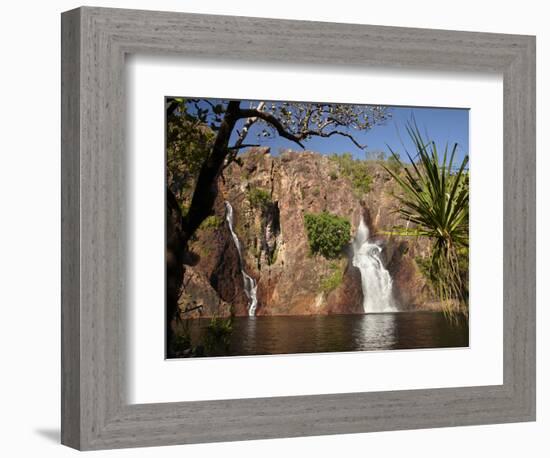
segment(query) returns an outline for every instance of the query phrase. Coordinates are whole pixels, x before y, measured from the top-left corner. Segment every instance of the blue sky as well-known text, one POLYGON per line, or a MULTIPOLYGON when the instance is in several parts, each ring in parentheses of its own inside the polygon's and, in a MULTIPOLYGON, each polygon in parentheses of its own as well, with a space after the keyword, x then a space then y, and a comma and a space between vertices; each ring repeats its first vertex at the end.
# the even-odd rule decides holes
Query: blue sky
MULTIPOLYGON (((415 150, 406 130, 407 123, 414 119, 424 137, 435 141, 439 151, 443 151, 447 143, 451 149, 454 143, 458 144, 455 164, 460 164, 464 156, 469 153, 469 109, 418 107, 401 107, 389 106, 391 117, 382 124, 376 125, 369 130, 360 132, 354 131, 354 136, 360 144, 367 145, 366 151, 359 148, 347 138, 339 136, 334 136, 327 138, 313 137, 303 142, 306 149, 318 152, 322 154, 343 153, 348 152, 358 159, 365 159, 368 153, 384 152, 389 156, 389 146, 400 155, 402 159, 406 160, 405 149, 411 153, 415 150)), ((264 138, 257 135, 262 129, 258 123, 252 127, 245 143, 257 143, 263 146, 269 146, 272 150, 272 154, 276 155, 282 149, 302 150, 298 145, 277 135, 273 138, 264 138)), ((255 101, 243 100, 242 106, 258 105, 255 101)), ((237 132, 233 132, 231 144, 235 140, 237 132)), ((220 100, 210 99, 215 105, 220 100)))
MULTIPOLYGON (((391 107, 391 118, 382 125, 376 125, 368 131, 356 133, 356 138, 360 143, 367 145, 367 152, 377 152, 382 151, 389 155, 388 145, 406 159, 404 152, 405 148, 410 152, 414 151, 413 145, 409 138, 406 128, 408 122, 414 118, 424 137, 435 141, 438 148, 442 151, 447 143, 451 146, 458 142, 457 156, 454 163, 460 163, 464 155, 468 154, 469 140, 469 111, 464 109, 429 108, 409 107, 391 107)), ((356 158, 365 159, 366 152, 358 148, 349 139, 338 136, 333 136, 328 138, 313 137, 303 142, 305 147, 310 150, 325 154, 351 152, 356 158)), ((276 135, 276 138, 262 139, 257 143, 272 147, 272 153, 277 154, 280 148, 287 149, 300 150, 299 146, 292 142, 276 135)), ((247 142, 255 142, 259 140, 253 135, 255 131, 251 131, 247 142)))

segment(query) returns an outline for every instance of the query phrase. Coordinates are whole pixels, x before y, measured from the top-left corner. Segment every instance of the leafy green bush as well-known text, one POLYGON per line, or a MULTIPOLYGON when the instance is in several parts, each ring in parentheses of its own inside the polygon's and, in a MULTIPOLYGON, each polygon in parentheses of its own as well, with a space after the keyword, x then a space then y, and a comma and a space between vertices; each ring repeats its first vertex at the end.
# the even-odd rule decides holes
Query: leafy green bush
POLYGON ((402 167, 399 154, 395 153, 395 154, 390 156, 386 161, 386 165, 388 169, 389 169, 396 174, 400 173, 402 167))
POLYGON ((369 192, 372 184, 372 178, 368 162, 356 159, 354 159, 351 153, 345 153, 340 155, 336 154, 329 156, 330 159, 337 164, 342 174, 350 179, 355 192, 360 196, 369 192))
POLYGON ((166 100, 166 146, 167 184, 178 199, 190 199, 195 185, 195 181, 202 165, 210 155, 216 136, 213 130, 195 114, 189 112, 189 100, 182 98, 171 98, 166 100))
MULTIPOLYGON (((433 293, 437 293, 440 289, 444 287, 444 283, 446 279, 434 274, 432 270, 432 259, 429 255, 428 257, 416 256, 414 259, 417 266, 420 272, 426 280, 429 287, 433 293)), ((469 270, 469 249, 466 247, 460 247, 457 251, 458 274, 463 282, 464 294, 468 296, 469 270)))
POLYGON ((208 230, 209 229, 216 229, 220 227, 223 223, 223 219, 220 217, 216 215, 210 215, 201 223, 200 228, 208 230))
POLYGON ((205 351, 208 356, 219 356, 226 355, 229 350, 230 340, 232 332, 232 318, 227 318, 213 317, 210 322, 210 323, 206 329, 205 341, 204 343, 205 351))
POLYGON ((248 192, 248 199, 253 207, 260 208, 264 208, 268 206, 272 202, 270 193, 266 190, 261 188, 251 188, 248 192))
POLYGON ((182 353, 187 350, 191 349, 191 339, 188 333, 183 333, 175 336, 173 343, 173 350, 178 353, 182 353))
POLYGON ((305 213, 304 220, 311 252, 315 254, 320 254, 329 259, 338 257, 344 247, 349 243, 351 227, 349 220, 345 218, 327 212, 323 212, 318 214, 305 213))
POLYGON ((422 275, 426 280, 434 292, 435 288, 432 283, 432 279, 430 274, 431 262, 430 257, 415 256, 414 260, 419 270, 422 275))

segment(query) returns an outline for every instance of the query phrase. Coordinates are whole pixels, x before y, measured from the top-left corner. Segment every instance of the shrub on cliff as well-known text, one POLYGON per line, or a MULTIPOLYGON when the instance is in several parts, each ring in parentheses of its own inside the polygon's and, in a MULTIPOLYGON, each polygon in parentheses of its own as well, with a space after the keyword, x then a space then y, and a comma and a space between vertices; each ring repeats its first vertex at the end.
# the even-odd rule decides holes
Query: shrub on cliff
POLYGON ((345 263, 343 266, 341 262, 335 261, 331 261, 329 266, 330 270, 330 273, 321 279, 320 285, 322 291, 328 294, 339 286, 343 282, 345 263))
POLYGON ((201 229, 206 229, 204 230, 212 229, 216 229, 220 227, 222 225, 224 220, 220 217, 216 215, 210 215, 201 223, 200 228, 201 229))
POLYGON ((329 259, 338 257, 345 246, 349 243, 351 227, 350 222, 345 218, 326 212, 316 214, 307 213, 304 217, 304 220, 311 252, 315 254, 320 254, 329 259))
POLYGON ((350 180, 356 194, 360 196, 369 192, 372 184, 372 177, 368 162, 357 159, 354 159, 351 153, 345 153, 343 154, 332 154, 329 158, 338 165, 340 172, 350 180))
POLYGON ((252 206, 256 208, 264 209, 272 202, 270 194, 267 190, 260 188, 251 188, 248 192, 248 198, 252 206))

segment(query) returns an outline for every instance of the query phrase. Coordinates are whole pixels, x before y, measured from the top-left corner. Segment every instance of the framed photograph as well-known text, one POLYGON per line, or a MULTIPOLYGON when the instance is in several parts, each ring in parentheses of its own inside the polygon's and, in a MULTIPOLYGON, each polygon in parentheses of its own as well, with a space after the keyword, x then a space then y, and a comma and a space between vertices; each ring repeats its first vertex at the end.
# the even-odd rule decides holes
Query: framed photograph
POLYGON ((280 101, 228 100, 208 98, 166 97, 166 203, 167 211, 166 238, 167 358, 238 356, 454 347, 469 347, 469 188, 468 127, 469 109, 459 109, 280 101), (227 144, 213 172, 207 159, 217 143, 227 144), (448 134, 457 141, 448 146, 448 134))
POLYGON ((62 443, 81 450, 286 437, 527 421, 535 420, 535 38, 525 36, 82 7, 62 14, 62 443))

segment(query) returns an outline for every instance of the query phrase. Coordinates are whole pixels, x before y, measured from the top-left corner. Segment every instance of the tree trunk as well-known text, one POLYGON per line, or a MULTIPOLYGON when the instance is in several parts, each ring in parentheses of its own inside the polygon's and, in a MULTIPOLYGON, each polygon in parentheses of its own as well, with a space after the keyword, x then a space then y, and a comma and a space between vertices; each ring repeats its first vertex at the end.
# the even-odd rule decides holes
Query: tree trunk
POLYGON ((228 145, 231 134, 239 117, 240 109, 240 102, 236 101, 230 101, 223 120, 218 131, 213 147, 212 152, 201 168, 197 181, 189 211, 183 219, 184 239, 185 244, 200 225, 211 213, 218 193, 218 180, 228 153, 228 145))
POLYGON ((228 105, 225 115, 217 134, 210 156, 201 167, 189 209, 186 215, 182 216, 176 197, 168 188, 167 192, 166 235, 167 239, 166 254, 166 289, 166 310, 167 332, 166 340, 168 356, 173 335, 172 322, 176 316, 178 299, 183 282, 185 269, 183 262, 184 256, 188 248, 188 241, 200 225, 212 212, 215 201, 218 194, 218 180, 228 153, 228 147, 231 134, 239 117, 240 107, 240 101, 230 101, 228 105))
POLYGON ((183 279, 184 271, 184 266, 183 262, 186 246, 183 241, 183 227, 182 214, 176 198, 168 187, 166 193, 166 249, 165 253, 166 271, 166 356, 170 353, 169 348, 173 337, 172 322, 176 316, 177 306, 183 279))

